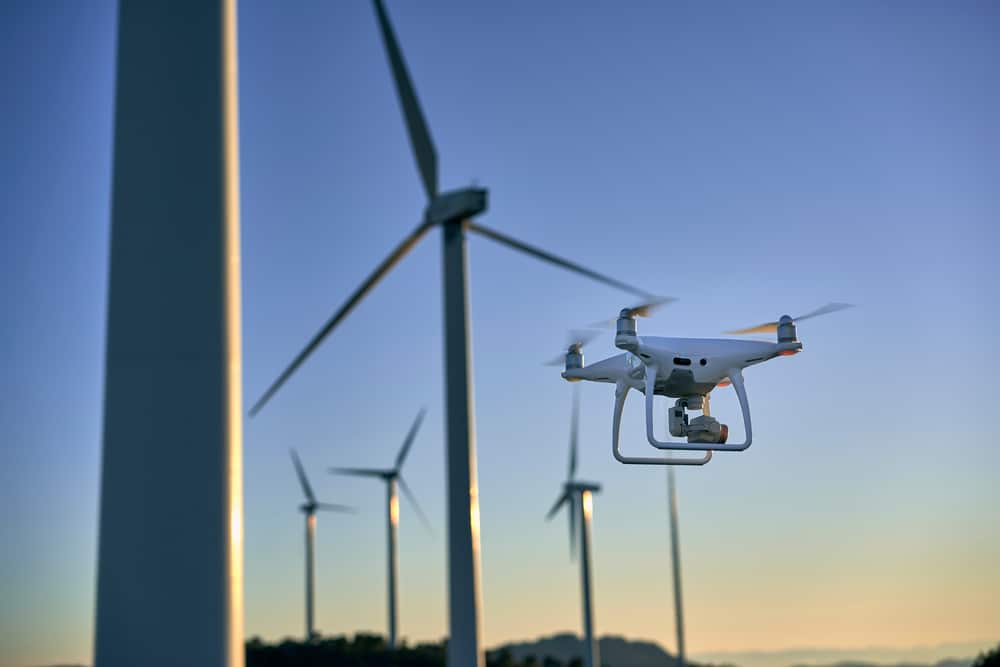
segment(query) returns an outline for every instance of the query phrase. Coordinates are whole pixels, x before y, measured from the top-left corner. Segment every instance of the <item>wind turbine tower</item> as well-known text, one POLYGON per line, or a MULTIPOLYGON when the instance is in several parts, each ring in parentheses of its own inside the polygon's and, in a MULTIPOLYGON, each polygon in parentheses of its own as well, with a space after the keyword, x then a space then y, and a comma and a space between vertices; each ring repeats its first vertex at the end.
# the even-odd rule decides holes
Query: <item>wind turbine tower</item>
POLYGON ((299 508, 306 518, 305 565, 305 607, 306 641, 316 638, 314 606, 315 584, 315 548, 316 512, 320 510, 347 513, 351 513, 355 510, 348 506, 326 503, 317 501, 297 453, 292 449, 291 454, 296 473, 305 496, 305 501, 299 508))
POLYGON ((239 200, 237 105, 236 0, 121 0, 118 5, 109 278, 104 379, 102 453, 93 664, 97 667, 171 666, 240 667, 244 664, 243 621, 243 540, 239 200))
POLYGON ((575 555, 577 540, 576 533, 577 517, 581 517, 580 544, 581 591, 584 633, 584 663, 586 667, 601 667, 599 645, 595 635, 593 615, 591 542, 590 538, 593 507, 593 494, 600 491, 600 484, 576 480, 579 403, 579 388, 575 384, 574 388, 571 430, 569 467, 567 480, 563 485, 563 491, 547 515, 547 521, 555 516, 563 505, 567 505, 571 557, 575 555))
POLYGON ((402 476, 401 469, 425 415, 425 410, 420 410, 398 453, 394 467, 389 469, 349 468, 331 468, 330 472, 347 475, 378 478, 386 482, 387 504, 387 580, 388 614, 388 643, 390 648, 396 648, 398 636, 398 556, 397 537, 399 518, 399 506, 397 487, 402 489, 423 523, 429 530, 429 523, 412 492, 402 476))

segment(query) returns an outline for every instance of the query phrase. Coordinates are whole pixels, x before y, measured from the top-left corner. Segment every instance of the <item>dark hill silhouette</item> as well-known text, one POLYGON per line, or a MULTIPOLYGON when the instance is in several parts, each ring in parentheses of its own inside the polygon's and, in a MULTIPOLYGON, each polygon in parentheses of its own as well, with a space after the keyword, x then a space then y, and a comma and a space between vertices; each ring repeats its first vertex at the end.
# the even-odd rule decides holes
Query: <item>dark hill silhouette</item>
POLYGON ((948 658, 929 665, 925 663, 915 663, 907 662, 895 663, 887 665, 882 663, 877 665, 867 661, 841 661, 825 665, 805 664, 793 665, 790 667, 970 667, 973 662, 973 658, 948 658))
MULTIPOLYGON (((444 667, 446 646, 443 642, 403 646, 395 651, 388 650, 383 636, 357 633, 354 637, 323 637, 309 643, 290 639, 269 643, 255 637, 246 642, 246 667, 444 667)), ((581 667, 582 638, 569 633, 564 633, 527 642, 509 643, 487 651, 487 667, 581 667)), ((607 636, 600 639, 603 667, 676 667, 676 658, 652 641, 631 641, 619 636, 607 636)), ((948 659, 933 663, 902 662, 893 664, 864 661, 843 661, 826 664, 794 664, 789 667, 1000 667, 1000 645, 981 654, 976 658, 948 659)))
POLYGON ((1000 642, 995 647, 987 651, 980 653, 973 663, 973 667, 1000 667, 1000 642))
MULTIPOLYGON (((444 643, 422 644, 413 647, 405 646, 390 652, 382 636, 359 634, 352 639, 344 637, 321 638, 307 643, 292 640, 270 643, 254 638, 247 642, 246 667, 348 667, 359 666, 374 667, 393 665, 400 667, 438 667, 444 665, 446 650, 444 643)), ((579 667, 582 663, 581 653, 582 639, 569 633, 565 633, 532 641, 506 644, 487 651, 487 667, 579 667)), ((605 667, 676 667, 676 658, 654 643, 646 641, 629 641, 622 637, 607 636, 600 639, 602 663, 605 667)))
MULTIPOLYGON (((599 639, 602 666, 608 667, 673 667, 677 664, 676 657, 654 642, 638 640, 628 640, 620 636, 606 636, 599 639)), ((562 633, 553 636, 540 638, 534 641, 511 643, 500 646, 495 651, 507 650, 515 660, 524 661, 533 655, 541 663, 542 659, 547 656, 568 664, 573 658, 582 658, 582 638, 570 633, 562 633)))

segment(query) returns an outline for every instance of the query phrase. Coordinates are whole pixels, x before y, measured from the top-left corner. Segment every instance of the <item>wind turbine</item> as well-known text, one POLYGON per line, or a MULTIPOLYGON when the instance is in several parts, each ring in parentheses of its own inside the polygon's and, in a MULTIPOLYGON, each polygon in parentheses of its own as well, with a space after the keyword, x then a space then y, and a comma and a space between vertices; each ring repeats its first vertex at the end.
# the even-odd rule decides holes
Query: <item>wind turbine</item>
POLYGON ((292 448, 291 453, 294 466, 306 500, 299 508, 306 517, 306 635, 307 641, 313 639, 316 635, 314 627, 314 596, 315 580, 314 573, 315 551, 316 512, 320 510, 347 513, 354 512, 353 508, 342 505, 324 503, 317 501, 296 451, 292 448))
POLYGON ((575 556, 577 515, 582 516, 580 538, 580 558, 585 654, 585 667, 600 667, 600 657, 599 646, 594 633, 590 542, 590 531, 593 503, 592 494, 600 491, 600 484, 576 480, 579 403, 579 393, 578 386, 574 386, 573 407, 571 427, 569 469, 567 479, 563 486, 563 491, 545 518, 550 521, 565 503, 568 513, 571 557, 575 556))
POLYGON ((482 666, 483 660, 481 620, 479 508, 476 464, 467 278, 466 231, 471 231, 519 251, 648 300, 653 295, 475 223, 472 218, 487 209, 487 189, 473 187, 439 193, 436 150, 382 0, 372 0, 416 163, 428 200, 421 221, 328 320, 250 410, 251 417, 257 413, 348 314, 423 237, 433 226, 442 228, 445 383, 446 388, 448 573, 449 619, 448 664, 457 667, 482 666))
POLYGON ((347 475, 380 478, 386 483, 387 497, 387 578, 389 648, 395 648, 397 640, 397 621, 398 593, 397 589, 398 567, 397 533, 399 518, 399 503, 397 493, 397 484, 408 498, 424 525, 429 529, 429 523, 412 492, 401 475, 401 468, 423 420, 426 411, 422 409, 418 414, 398 453, 394 467, 389 469, 351 468, 331 468, 330 472, 347 475))

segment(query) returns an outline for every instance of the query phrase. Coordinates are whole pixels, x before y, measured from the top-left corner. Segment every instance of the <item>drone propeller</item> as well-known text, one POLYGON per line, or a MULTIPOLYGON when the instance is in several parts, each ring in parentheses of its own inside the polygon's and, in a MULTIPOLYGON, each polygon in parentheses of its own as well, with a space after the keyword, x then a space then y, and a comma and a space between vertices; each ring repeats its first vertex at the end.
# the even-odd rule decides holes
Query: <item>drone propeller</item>
POLYGON ((610 319, 597 322, 589 326, 596 328, 604 328, 615 325, 619 317, 648 317, 654 312, 663 306, 677 300, 675 297, 651 297, 648 301, 641 303, 629 308, 623 309, 617 317, 610 319))
MULTIPOLYGON (((568 332, 566 348, 567 352, 575 347, 578 351, 604 332, 591 329, 581 329, 579 330, 572 330, 568 332)), ((545 363, 546 366, 562 366, 565 361, 566 350, 563 352, 557 357, 545 363)))
MULTIPOLYGON (((839 303, 834 302, 801 316, 791 318, 792 322, 797 323, 810 318, 843 310, 854 306, 853 304, 839 303)), ((776 333, 781 320, 766 323, 746 328, 724 332, 728 334, 743 334, 776 333)))

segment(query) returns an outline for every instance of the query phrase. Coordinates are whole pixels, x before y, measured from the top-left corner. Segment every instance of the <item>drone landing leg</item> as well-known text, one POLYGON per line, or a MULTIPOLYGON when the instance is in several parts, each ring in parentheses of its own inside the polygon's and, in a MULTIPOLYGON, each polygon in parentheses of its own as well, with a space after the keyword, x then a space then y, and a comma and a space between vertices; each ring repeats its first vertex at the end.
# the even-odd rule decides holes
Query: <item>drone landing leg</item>
POLYGON ((619 381, 616 386, 615 403, 613 422, 613 455, 620 462, 626 464, 669 465, 703 465, 711 460, 713 454, 711 450, 707 451, 701 458, 675 458, 669 457, 665 458, 651 457, 628 457, 621 454, 619 441, 621 420, 626 397, 630 388, 625 382, 619 381))
POLYGON ((647 364, 645 384, 646 420, 647 439, 651 445, 659 449, 687 451, 742 451, 748 448, 752 442, 752 428, 748 400, 741 370, 737 368, 729 370, 729 377, 739 400, 745 427, 746 437, 744 443, 736 444, 692 443, 681 441, 660 441, 654 436, 653 421, 653 402, 657 367, 647 364))

